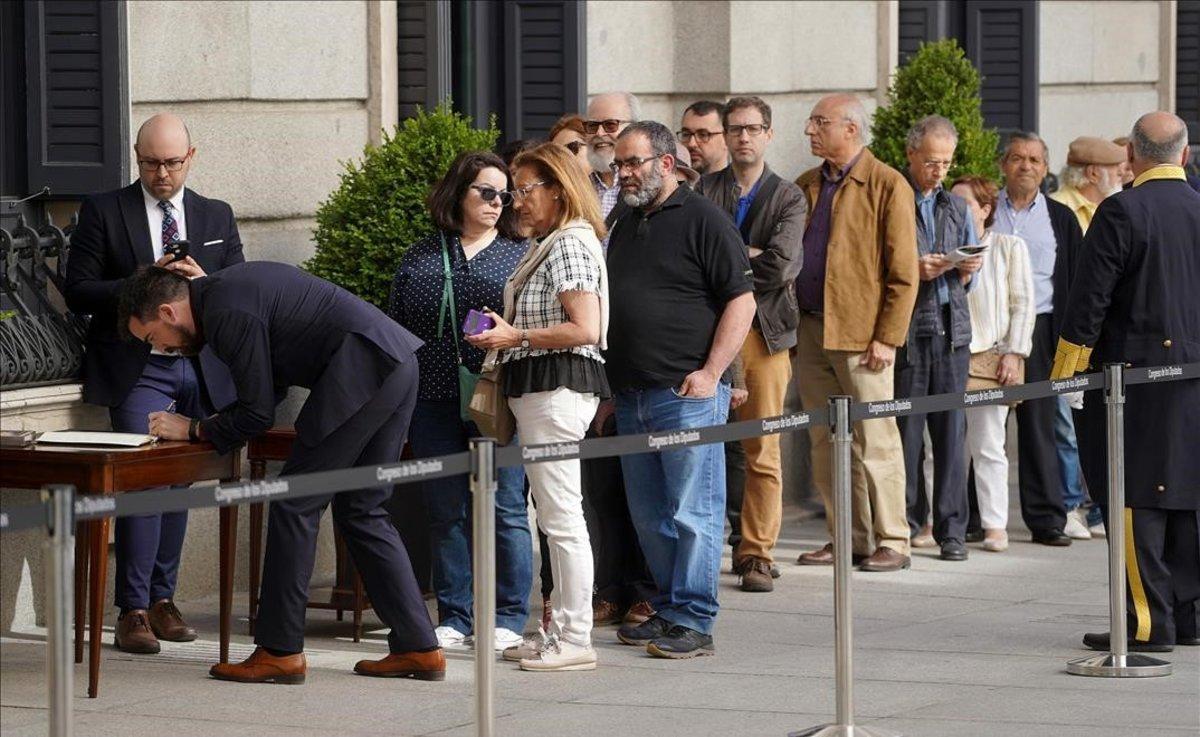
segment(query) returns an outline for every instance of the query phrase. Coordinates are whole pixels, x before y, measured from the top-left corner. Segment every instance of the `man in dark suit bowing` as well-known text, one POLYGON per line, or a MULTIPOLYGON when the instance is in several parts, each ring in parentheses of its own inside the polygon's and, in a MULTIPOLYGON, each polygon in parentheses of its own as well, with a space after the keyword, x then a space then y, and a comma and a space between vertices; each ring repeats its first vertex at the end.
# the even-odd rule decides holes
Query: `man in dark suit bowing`
MULTIPOLYGON (((297 443, 282 472, 286 475, 396 462, 400 455, 416 399, 418 369, 414 353, 422 342, 371 305, 342 289, 288 265, 254 261, 189 281, 175 272, 153 267, 141 270, 122 287, 119 322, 135 339, 161 350, 193 355, 206 347, 230 367, 238 400, 212 417, 153 412, 149 431, 165 439, 207 440, 224 453, 271 427, 277 398, 291 385, 312 390, 296 421, 297 443)), ((243 682, 303 683, 306 672, 303 644, 305 609, 320 517, 329 503, 376 612, 389 627, 390 656, 379 661, 362 661, 354 667, 358 674, 443 680, 446 666, 406 551, 384 507, 391 487, 383 486, 327 495, 271 502, 260 609, 255 638, 259 648, 242 664, 218 664, 209 671, 214 678, 243 682)))
MULTIPOLYGON (((184 187, 195 152, 184 122, 172 114, 159 114, 146 121, 139 130, 135 145, 140 180, 118 190, 94 195, 83 200, 69 255, 65 295, 69 306, 75 313, 91 315, 83 367, 84 401, 109 407, 114 431, 146 433, 149 413, 173 406, 195 416, 233 400, 226 370, 207 353, 195 361, 120 342, 116 322, 117 292, 139 265, 157 263, 191 279, 243 261, 242 246, 230 206, 223 202, 207 199, 184 187), (164 252, 183 239, 190 243, 190 255, 177 261, 164 252)), ((160 640, 189 641, 197 637, 172 602, 187 523, 187 512, 118 518, 115 525, 116 559, 115 604, 121 609, 113 640, 118 648, 132 653, 158 653, 160 640)))

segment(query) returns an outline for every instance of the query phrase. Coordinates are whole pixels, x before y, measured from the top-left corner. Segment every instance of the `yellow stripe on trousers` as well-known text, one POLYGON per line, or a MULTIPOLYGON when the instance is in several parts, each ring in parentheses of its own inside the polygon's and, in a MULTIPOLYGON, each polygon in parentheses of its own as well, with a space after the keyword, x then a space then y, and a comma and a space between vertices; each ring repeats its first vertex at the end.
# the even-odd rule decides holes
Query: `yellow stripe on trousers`
POLYGON ((1124 511, 1126 567, 1129 586, 1133 602, 1137 627, 1135 632, 1134 639, 1141 642, 1145 642, 1149 640, 1151 628, 1151 619, 1147 600, 1140 575, 1137 560, 1133 528, 1133 509, 1126 507, 1124 511))

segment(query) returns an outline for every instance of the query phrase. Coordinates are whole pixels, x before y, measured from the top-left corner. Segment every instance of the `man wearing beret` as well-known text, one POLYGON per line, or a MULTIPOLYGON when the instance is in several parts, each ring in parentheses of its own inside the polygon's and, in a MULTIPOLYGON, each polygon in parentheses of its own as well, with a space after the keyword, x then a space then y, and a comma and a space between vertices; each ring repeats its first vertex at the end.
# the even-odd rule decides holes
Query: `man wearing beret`
POLYGON ((1120 191, 1122 187, 1122 170, 1127 161, 1125 148, 1102 138, 1083 136, 1070 142, 1066 166, 1060 174, 1060 189, 1049 197, 1071 208, 1078 219, 1082 230, 1086 232, 1100 202, 1105 198, 1120 191))
MULTIPOLYGON (((1132 188, 1101 203, 1077 256, 1077 267, 1065 310, 1051 377, 1061 379, 1115 361, 1133 367, 1185 364, 1200 361, 1200 304, 1193 292, 1200 279, 1200 195, 1189 187, 1181 164, 1188 161, 1187 126, 1178 116, 1159 110, 1138 119, 1128 149, 1135 178, 1132 188)), ((1109 525, 1123 523, 1126 537, 1128 633, 1130 651, 1166 652, 1176 645, 1200 645, 1198 609, 1200 598, 1200 454, 1196 453, 1196 417, 1200 416, 1200 378, 1127 386, 1125 413, 1125 509, 1110 509, 1109 525)), ((1078 424, 1082 466, 1091 488, 1099 492, 1107 488, 1105 413, 1101 392, 1088 392, 1078 424)), ((1110 633, 1092 633, 1084 636, 1085 647, 1109 651, 1110 633)))

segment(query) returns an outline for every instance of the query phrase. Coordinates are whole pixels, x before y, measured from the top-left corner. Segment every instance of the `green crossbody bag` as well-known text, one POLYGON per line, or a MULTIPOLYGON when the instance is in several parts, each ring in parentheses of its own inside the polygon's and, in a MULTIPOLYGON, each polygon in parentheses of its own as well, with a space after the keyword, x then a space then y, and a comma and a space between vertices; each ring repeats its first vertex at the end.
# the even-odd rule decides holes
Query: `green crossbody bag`
POLYGON ((468 409, 480 375, 470 371, 463 363, 458 335, 457 316, 449 255, 444 233, 440 233, 442 250, 444 285, 438 321, 438 338, 442 339, 447 313, 450 317, 450 329, 454 338, 460 400, 460 415, 464 421, 471 421, 471 416, 468 409))

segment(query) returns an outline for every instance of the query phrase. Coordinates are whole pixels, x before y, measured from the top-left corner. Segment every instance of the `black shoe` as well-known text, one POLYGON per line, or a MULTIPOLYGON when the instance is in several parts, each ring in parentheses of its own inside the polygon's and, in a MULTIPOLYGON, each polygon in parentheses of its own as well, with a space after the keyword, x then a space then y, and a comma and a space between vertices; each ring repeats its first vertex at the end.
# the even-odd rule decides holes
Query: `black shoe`
MULTIPOLYGON (((1143 652, 1166 653, 1174 651, 1173 645, 1159 643, 1141 642, 1130 638, 1127 642, 1127 651, 1132 652, 1143 652)), ((1106 652, 1110 652, 1110 635, 1107 631, 1102 633, 1086 633, 1083 638, 1083 644, 1089 649, 1106 652)))
POLYGON ((1177 636, 1176 640, 1176 644, 1182 646, 1200 646, 1200 637, 1190 636, 1177 636))
POLYGON ((947 539, 941 543, 940 559, 948 561, 965 561, 968 557, 968 552, 963 542, 956 539, 947 539))
POLYGON ((646 646, 649 642, 666 634, 672 627, 671 623, 657 616, 653 616, 639 624, 624 624, 617 630, 617 637, 624 644, 636 646, 646 646))
POLYGON ((664 635, 649 642, 647 646, 647 652, 651 655, 658 657, 672 659, 683 659, 707 655, 713 655, 715 651, 712 637, 681 625, 674 625, 664 635))
POLYGON ((1049 530, 1036 530, 1032 531, 1032 541, 1043 545, 1064 547, 1072 545, 1072 539, 1061 530, 1047 529, 1049 530))
POLYGON ((982 542, 985 538, 985 533, 983 529, 976 530, 968 530, 965 535, 965 542, 970 543, 977 543, 982 542))

